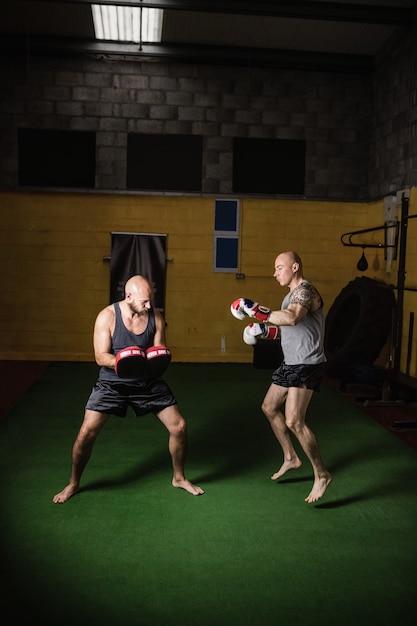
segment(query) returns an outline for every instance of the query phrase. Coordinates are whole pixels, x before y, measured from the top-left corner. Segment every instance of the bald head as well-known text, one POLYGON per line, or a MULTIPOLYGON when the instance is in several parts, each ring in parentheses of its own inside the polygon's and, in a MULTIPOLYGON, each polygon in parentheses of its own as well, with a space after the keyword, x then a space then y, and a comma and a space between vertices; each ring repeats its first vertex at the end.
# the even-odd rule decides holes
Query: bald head
POLYGON ((297 264, 298 266, 298 272, 301 276, 303 273, 303 269, 301 257, 299 256, 297 252, 293 251, 285 251, 287 252, 279 253, 281 254, 277 257, 277 261, 279 259, 283 260, 286 264, 290 265, 297 264))
POLYGON ((137 315, 146 315, 151 306, 151 302, 154 296, 154 289, 149 280, 140 275, 135 275, 126 282, 125 289, 125 302, 133 313, 137 315))
POLYGON ((125 285, 125 294, 127 298, 128 293, 142 297, 142 295, 149 295, 151 292, 153 297, 153 288, 150 282, 146 278, 141 275, 136 275, 128 279, 125 285))
POLYGON ((274 276, 279 283, 283 286, 293 286, 303 277, 303 270, 301 258, 295 251, 286 251, 278 255, 275 261, 275 269, 274 276))

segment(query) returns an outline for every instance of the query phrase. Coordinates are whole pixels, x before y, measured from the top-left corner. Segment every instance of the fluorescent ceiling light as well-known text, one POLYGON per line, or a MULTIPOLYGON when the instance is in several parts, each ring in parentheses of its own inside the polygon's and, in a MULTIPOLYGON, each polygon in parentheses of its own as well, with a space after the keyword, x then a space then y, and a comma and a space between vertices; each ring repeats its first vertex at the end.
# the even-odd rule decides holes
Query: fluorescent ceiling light
POLYGON ((138 42, 161 42, 163 10, 158 9, 110 5, 91 4, 96 39, 108 40, 138 42))

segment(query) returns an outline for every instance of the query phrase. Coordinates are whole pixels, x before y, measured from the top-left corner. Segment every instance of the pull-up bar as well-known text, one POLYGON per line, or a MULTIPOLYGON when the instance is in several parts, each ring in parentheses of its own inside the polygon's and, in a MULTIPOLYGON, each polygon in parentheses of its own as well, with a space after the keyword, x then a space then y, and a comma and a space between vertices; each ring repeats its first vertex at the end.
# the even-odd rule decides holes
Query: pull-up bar
POLYGON ((344 246, 357 247, 361 247, 362 249, 371 248, 378 248, 386 250, 384 251, 385 261, 387 257, 387 249, 393 248, 394 252, 393 257, 395 261, 397 257, 400 222, 396 221, 397 222, 386 223, 382 226, 375 227, 351 232, 344 233, 341 237, 341 241, 344 246), (352 237, 357 235, 384 230, 384 243, 355 243, 352 241, 352 237), (388 232, 394 228, 395 230, 394 243, 388 243, 388 232))

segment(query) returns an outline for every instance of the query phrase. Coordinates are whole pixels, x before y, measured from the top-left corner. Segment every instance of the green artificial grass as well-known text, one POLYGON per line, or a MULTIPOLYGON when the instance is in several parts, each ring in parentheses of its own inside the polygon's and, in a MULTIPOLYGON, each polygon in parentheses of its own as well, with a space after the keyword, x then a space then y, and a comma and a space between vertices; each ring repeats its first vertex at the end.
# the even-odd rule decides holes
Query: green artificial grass
POLYGON ((281 465, 282 454, 259 407, 270 380, 270 372, 245 364, 172 364, 166 374, 188 423, 189 441, 186 476, 206 491, 199 498, 172 487, 167 432, 154 416, 111 418, 100 435, 83 478, 82 491, 63 505, 54 505, 51 498, 69 482, 71 448, 82 419, 84 406, 98 370, 94 364, 60 363, 52 364, 0 423, 2 575, 3 624, 45 625, 160 626, 271 626, 275 625, 388 626, 416 623, 417 456, 415 452, 329 388, 314 395, 307 420, 318 438, 325 462, 335 478, 323 499, 311 506, 303 502, 312 485, 312 469, 300 450, 304 465, 276 483, 269 478, 281 465))

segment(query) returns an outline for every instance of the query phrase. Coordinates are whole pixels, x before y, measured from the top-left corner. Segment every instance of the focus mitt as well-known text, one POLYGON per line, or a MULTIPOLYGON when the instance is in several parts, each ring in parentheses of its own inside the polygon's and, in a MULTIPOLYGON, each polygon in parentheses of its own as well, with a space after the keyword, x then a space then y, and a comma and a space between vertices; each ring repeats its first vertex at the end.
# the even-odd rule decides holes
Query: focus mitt
POLYGON ((119 351, 116 355, 116 359, 115 370, 120 378, 127 378, 134 379, 139 378, 146 379, 146 359, 145 352, 137 346, 130 346, 119 351))
POLYGON ((149 380, 156 379, 162 376, 167 369, 170 363, 171 359, 171 352, 167 347, 163 346, 152 346, 146 350, 146 356, 147 372, 149 380))

